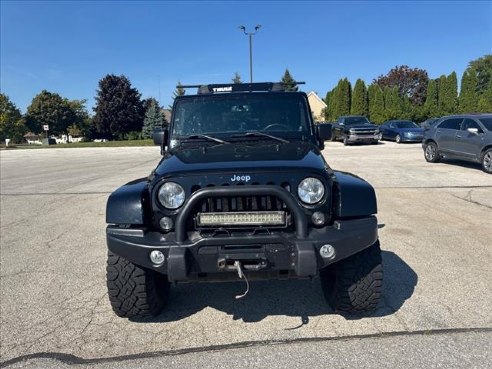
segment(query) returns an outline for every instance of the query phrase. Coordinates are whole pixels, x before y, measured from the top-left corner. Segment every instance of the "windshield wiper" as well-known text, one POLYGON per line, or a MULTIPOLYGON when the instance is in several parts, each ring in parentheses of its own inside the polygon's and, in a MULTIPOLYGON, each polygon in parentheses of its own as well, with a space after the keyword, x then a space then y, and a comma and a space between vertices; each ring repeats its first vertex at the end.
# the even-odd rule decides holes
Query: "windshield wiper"
POLYGON ((282 142, 283 143, 290 143, 288 140, 278 137, 261 132, 257 131, 252 131, 254 132, 247 132, 243 134, 238 134, 231 137, 265 137, 282 142))
POLYGON ((185 137, 183 138, 189 140, 196 139, 206 139, 210 141, 216 142, 222 144, 230 144, 230 142, 214 137, 206 135, 200 134, 196 134, 185 137))

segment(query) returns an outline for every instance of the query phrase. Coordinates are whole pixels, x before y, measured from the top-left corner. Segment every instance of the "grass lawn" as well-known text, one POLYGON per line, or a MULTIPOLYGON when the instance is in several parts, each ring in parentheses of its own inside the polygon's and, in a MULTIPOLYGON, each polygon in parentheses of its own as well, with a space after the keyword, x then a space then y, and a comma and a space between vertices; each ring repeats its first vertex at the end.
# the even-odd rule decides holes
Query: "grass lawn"
POLYGON ((66 144, 46 145, 28 145, 24 144, 20 145, 11 145, 7 148, 3 145, 0 145, 0 148, 12 149, 45 149, 68 148, 98 147, 118 147, 141 146, 154 146, 153 140, 149 139, 147 140, 130 140, 118 141, 96 142, 90 142, 70 143, 66 144))

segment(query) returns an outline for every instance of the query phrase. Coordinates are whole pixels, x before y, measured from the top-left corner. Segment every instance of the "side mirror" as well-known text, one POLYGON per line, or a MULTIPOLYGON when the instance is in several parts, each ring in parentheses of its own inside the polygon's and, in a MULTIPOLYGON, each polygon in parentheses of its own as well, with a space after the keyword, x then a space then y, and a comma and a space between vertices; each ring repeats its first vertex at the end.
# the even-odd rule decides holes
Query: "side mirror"
POLYGON ((330 124, 317 124, 316 126, 317 130, 317 134, 320 141, 323 142, 327 140, 331 139, 332 135, 332 125, 330 124))
POLYGON ((152 137, 153 139, 154 145, 161 145, 167 141, 168 132, 167 129, 163 128, 155 128, 152 133, 152 137))
POLYGON ((467 128, 467 131, 472 134, 478 135, 479 131, 478 128, 467 128))
POLYGON ((152 137, 153 139, 154 145, 157 145, 161 147, 161 154, 163 154, 164 150, 164 146, 166 145, 168 138, 168 132, 167 128, 155 128, 152 133, 152 137))

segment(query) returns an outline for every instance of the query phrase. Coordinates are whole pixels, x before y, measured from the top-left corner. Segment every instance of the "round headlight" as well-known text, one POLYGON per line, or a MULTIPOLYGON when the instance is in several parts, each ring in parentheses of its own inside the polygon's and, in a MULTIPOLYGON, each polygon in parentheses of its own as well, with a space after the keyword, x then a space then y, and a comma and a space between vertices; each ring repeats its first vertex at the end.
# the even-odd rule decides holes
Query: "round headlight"
POLYGON ((310 204, 314 204, 320 201, 323 197, 325 189, 323 183, 318 179, 309 177, 300 182, 298 189, 298 194, 300 199, 305 203, 310 204))
POLYGON ((183 188, 179 184, 172 182, 167 182, 161 186, 158 192, 158 198, 160 203, 165 207, 169 209, 176 209, 180 207, 184 203, 185 199, 185 193, 183 188))

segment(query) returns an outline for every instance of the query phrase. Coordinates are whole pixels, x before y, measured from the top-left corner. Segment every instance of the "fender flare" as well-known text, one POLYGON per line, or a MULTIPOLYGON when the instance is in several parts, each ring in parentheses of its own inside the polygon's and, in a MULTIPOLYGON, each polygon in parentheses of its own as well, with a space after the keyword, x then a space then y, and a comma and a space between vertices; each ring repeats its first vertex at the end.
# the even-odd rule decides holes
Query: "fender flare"
POLYGON ((334 183, 333 206, 335 215, 339 218, 359 217, 372 215, 377 213, 377 201, 374 188, 367 182, 361 178, 350 173, 337 171, 334 171, 334 183))
POLYGON ((106 206, 106 223, 111 224, 122 224, 143 225, 148 223, 148 216, 150 213, 150 198, 147 178, 142 178, 126 184, 114 191, 108 198, 106 206))

